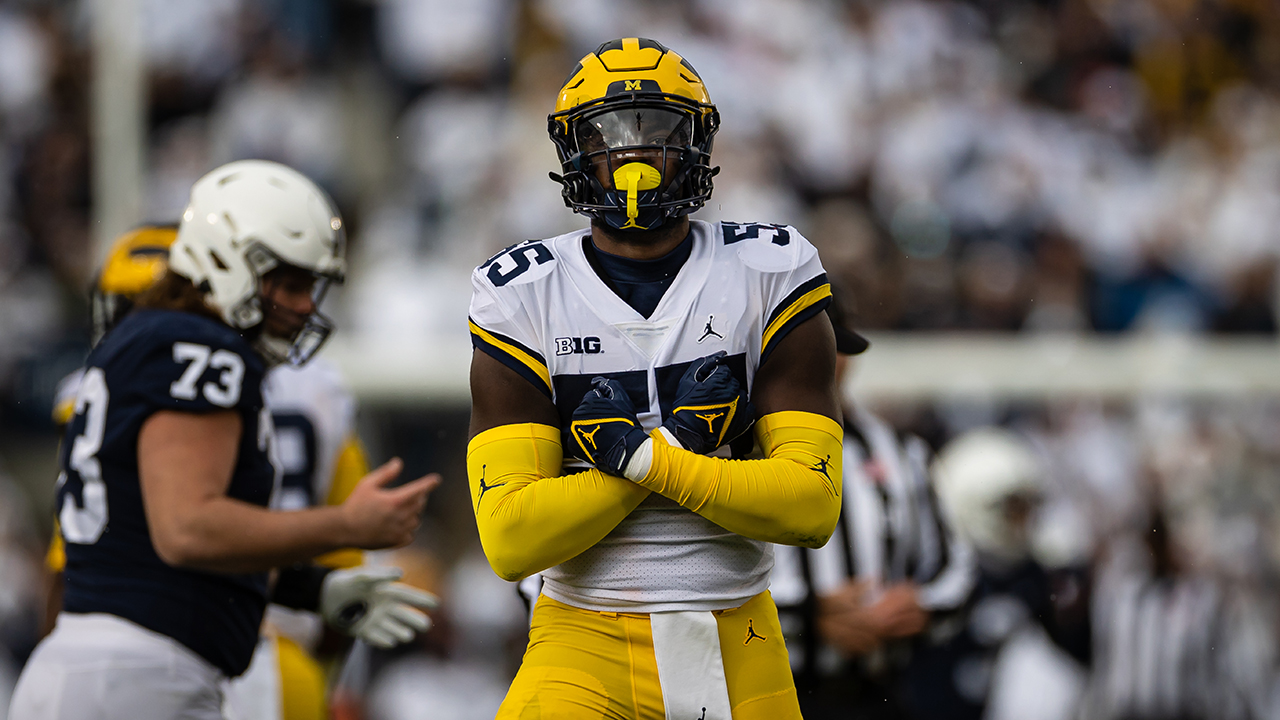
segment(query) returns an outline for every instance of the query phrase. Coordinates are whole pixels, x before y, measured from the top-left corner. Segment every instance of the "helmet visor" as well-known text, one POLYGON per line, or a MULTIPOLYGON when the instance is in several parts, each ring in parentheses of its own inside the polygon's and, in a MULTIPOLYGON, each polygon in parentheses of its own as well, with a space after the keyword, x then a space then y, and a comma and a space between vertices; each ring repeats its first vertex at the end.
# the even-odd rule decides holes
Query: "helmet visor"
POLYGON ((691 143, 691 118, 690 114, 652 107, 626 107, 583 118, 575 125, 579 151, 589 153, 628 147, 647 146, 668 146, 685 147, 691 143))

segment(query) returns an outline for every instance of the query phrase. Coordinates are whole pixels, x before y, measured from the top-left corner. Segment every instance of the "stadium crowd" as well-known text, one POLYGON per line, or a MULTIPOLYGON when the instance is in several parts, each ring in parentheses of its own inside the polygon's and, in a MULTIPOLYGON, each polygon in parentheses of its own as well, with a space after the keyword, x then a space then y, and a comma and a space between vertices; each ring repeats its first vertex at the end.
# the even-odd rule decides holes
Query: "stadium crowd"
MULTIPOLYGON (((564 69, 604 39, 639 34, 678 49, 700 71, 724 119, 713 160, 723 168, 701 220, 766 218, 794 225, 818 246, 829 273, 851 292, 858 329, 1277 334, 1280 201, 1280 9, 1262 0, 718 0, 627 2, 600 0, 185 0, 139 0, 149 96, 144 220, 176 221, 192 183, 214 165, 239 158, 269 158, 299 169, 331 193, 350 227, 353 280, 329 302, 342 334, 433 339, 464 332, 469 270, 503 246, 580 227, 545 174, 558 167, 545 122, 564 69)), ((1152 397, 1133 402, 1087 399, 1052 402, 891 404, 877 410, 938 448, 967 429, 1000 423, 1030 439, 1045 463, 1050 489, 1040 513, 1040 562, 1092 567, 1093 648, 1090 666, 1045 664, 1068 689, 1053 708, 1014 703, 1016 717, 1279 718, 1280 403, 1152 397), (1216 621, 1203 677, 1184 683, 1161 675, 1199 647, 1160 645, 1158 627, 1196 625, 1216 621)), ((88 347, 86 294, 94 268, 90 185, 89 26, 96 2, 0 0, 0 434, 23 440, 54 434, 49 412, 56 380, 80 364, 88 347)), ((517 597, 482 563, 472 529, 447 534, 428 523, 417 571, 446 598, 445 618, 414 652, 356 658, 342 680, 368 697, 370 718, 420 718, 426 697, 456 704, 456 718, 491 715, 517 662, 524 619, 517 597)), ((43 595, 41 563, 51 515, 41 495, 6 477, 6 467, 31 461, 0 456, 0 715, 17 670, 36 642, 43 595)), ((470 518, 459 491, 456 503, 431 509, 439 527, 467 527, 470 518)), ((366 426, 392 426, 397 417, 367 408, 366 426)), ((437 453, 461 464, 462 441, 437 453)))

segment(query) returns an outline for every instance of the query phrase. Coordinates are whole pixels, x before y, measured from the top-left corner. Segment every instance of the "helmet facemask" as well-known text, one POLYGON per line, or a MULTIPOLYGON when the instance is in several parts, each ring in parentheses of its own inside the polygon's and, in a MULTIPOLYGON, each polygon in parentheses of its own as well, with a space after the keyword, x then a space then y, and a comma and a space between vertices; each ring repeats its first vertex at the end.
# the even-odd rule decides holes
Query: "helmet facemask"
POLYGON ((257 332, 253 339, 254 346, 269 365, 287 364, 298 366, 305 364, 327 340, 335 327, 332 321, 318 309, 332 283, 342 283, 342 277, 322 274, 283 262, 261 243, 252 243, 244 255, 254 275, 258 293, 243 304, 242 308, 246 315, 253 314, 259 318, 254 328, 257 332), (288 333, 281 334, 271 326, 279 321, 269 306, 272 301, 268 294, 268 286, 274 284, 271 275, 275 271, 290 272, 300 277, 308 277, 311 284, 310 295, 314 310, 305 316, 300 326, 288 333))
POLYGON ((719 169, 710 167, 710 151, 719 120, 713 106, 661 92, 638 92, 602 99, 551 116, 549 128, 562 162, 564 176, 551 175, 563 185, 562 193, 567 206, 619 230, 652 230, 664 224, 668 219, 685 215, 701 207, 711 195, 713 177, 719 169))

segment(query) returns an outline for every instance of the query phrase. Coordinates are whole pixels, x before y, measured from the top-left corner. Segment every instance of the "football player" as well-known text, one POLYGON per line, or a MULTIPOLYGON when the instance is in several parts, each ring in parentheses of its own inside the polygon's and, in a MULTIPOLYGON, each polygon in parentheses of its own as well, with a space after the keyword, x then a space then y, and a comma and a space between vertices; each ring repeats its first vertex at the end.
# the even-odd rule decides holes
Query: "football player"
POLYGON ((835 384, 834 331, 823 313, 831 292, 816 251, 794 228, 774 224, 693 222, 687 217, 710 197, 715 169, 708 163, 720 117, 692 64, 648 38, 624 38, 603 44, 574 67, 560 93, 548 126, 562 162, 563 199, 571 209, 592 219, 589 229, 515 245, 481 265, 473 274, 471 391, 473 404, 467 467, 482 545, 496 574, 513 581, 541 571, 545 584, 533 612, 528 650, 497 717, 618 718, 799 718, 800 714, 776 611, 767 589, 774 542, 815 547, 827 542, 840 508, 841 424, 835 384))
POLYGON ((435 599, 396 583, 395 568, 334 570, 306 563, 317 555, 347 547, 382 548, 408 543, 437 476, 426 476, 396 489, 385 488, 401 471, 396 459, 365 476, 341 506, 285 513, 266 508, 279 483, 271 421, 262 398, 262 379, 269 366, 306 363, 332 329, 316 307, 329 283, 342 280, 345 244, 341 220, 322 191, 297 172, 273 162, 241 161, 218 168, 195 184, 163 278, 136 300, 137 307, 89 353, 61 453, 57 518, 66 547, 65 600, 55 629, 33 653, 13 694, 12 718, 221 718, 223 680, 244 671, 254 650, 267 601, 320 611, 329 623, 377 645, 407 641, 428 623, 420 609, 435 599), (267 571, 279 569, 272 584, 267 571))
MULTIPOLYGON (((273 507, 288 510, 342 503, 369 469, 363 448, 354 431, 355 402, 336 367, 319 356, 299 367, 287 363, 270 369, 265 379, 264 400, 271 411, 283 481, 273 507)), ((278 718, 296 720, 326 717, 325 671, 313 655, 322 631, 317 615, 273 605, 268 608, 263 637, 247 672, 227 687, 227 711, 233 718, 278 718)), ((167 268, 168 252, 177 235, 177 225, 143 225, 120 236, 114 243, 91 291, 92 340, 95 345, 132 307, 138 296, 160 279, 167 268)), ((47 558, 50 580, 44 635, 51 631, 62 602, 62 572, 66 564, 62 536, 56 529, 47 558)), ((84 370, 79 369, 60 382, 54 406, 54 422, 63 427, 73 415, 76 395, 84 370)), ((317 563, 342 570, 363 564, 363 553, 350 547, 318 558, 317 563)))

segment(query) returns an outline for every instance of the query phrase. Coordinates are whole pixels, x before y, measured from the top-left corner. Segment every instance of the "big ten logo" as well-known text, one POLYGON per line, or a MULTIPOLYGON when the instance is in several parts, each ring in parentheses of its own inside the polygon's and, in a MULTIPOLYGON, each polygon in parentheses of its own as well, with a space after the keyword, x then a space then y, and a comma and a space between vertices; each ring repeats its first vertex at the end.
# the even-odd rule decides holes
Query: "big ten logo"
POLYGON ((585 337, 561 337, 555 338, 557 356, 576 354, 598 354, 602 351, 600 338, 593 336, 585 337))

